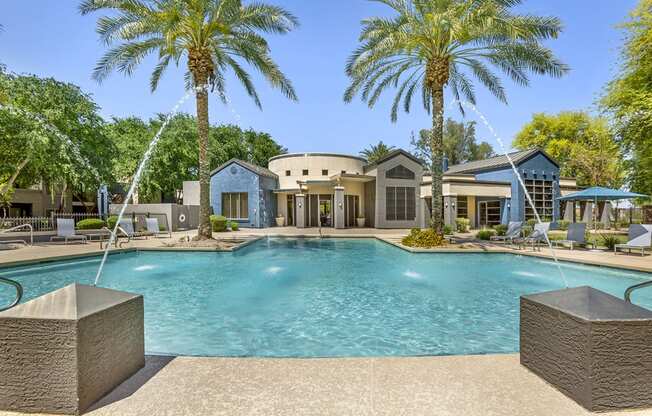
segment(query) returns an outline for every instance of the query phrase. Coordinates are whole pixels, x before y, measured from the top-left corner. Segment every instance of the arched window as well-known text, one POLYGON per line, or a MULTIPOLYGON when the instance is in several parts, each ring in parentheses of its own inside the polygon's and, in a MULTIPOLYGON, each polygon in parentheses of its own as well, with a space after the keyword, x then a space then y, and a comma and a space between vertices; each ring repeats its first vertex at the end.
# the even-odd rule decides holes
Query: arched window
POLYGON ((386 172, 386 178, 397 179, 411 179, 411 180, 415 179, 415 173, 402 165, 399 165, 391 169, 386 172))

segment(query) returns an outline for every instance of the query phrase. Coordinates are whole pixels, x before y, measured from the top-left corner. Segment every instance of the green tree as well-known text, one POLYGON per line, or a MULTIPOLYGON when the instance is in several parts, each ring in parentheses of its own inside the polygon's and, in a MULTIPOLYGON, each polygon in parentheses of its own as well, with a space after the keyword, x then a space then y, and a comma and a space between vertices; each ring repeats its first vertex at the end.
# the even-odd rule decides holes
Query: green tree
POLYGON ((386 156, 395 149, 395 147, 386 145, 382 140, 377 143, 379 144, 371 145, 360 152, 360 155, 364 157, 370 163, 374 163, 379 160, 386 156))
POLYGON ((282 8, 257 2, 245 5, 241 0, 132 0, 126 1, 84 0, 79 7, 83 15, 103 9, 111 13, 98 19, 97 31, 104 42, 109 45, 120 42, 101 58, 94 72, 94 78, 101 82, 114 69, 130 75, 147 54, 153 53, 157 54, 158 62, 151 76, 151 89, 155 90, 162 74, 171 61, 179 65, 180 59, 186 59, 187 65, 186 83, 195 90, 197 111, 198 129, 200 198, 200 211, 198 239, 212 238, 210 220, 210 192, 208 92, 215 89, 225 101, 225 74, 230 69, 257 105, 262 105, 249 75, 241 65, 244 61, 262 73, 273 87, 280 89, 288 98, 296 100, 296 94, 291 84, 271 58, 269 45, 261 33, 286 34, 298 25, 297 18, 282 8))
MULTIPOLYGON (((477 143, 475 135, 475 122, 458 122, 450 118, 445 121, 443 136, 443 153, 448 159, 450 165, 454 165, 474 160, 484 159, 493 156, 494 152, 492 146, 486 142, 477 143)), ((411 145, 414 154, 428 164, 431 164, 431 149, 430 142, 431 130, 420 130, 418 139, 412 132, 411 145)))
POLYGON ((103 133, 103 120, 98 114, 99 108, 90 97, 73 84, 63 83, 50 78, 43 79, 32 75, 19 75, 0 73, 0 89, 3 93, 0 102, 0 148, 3 156, 0 161, 0 195, 10 191, 17 182, 27 187, 41 182, 64 191, 68 189, 79 196, 87 190, 96 188, 101 182, 110 180, 113 146, 103 133))
POLYGON ((602 106, 613 120, 619 143, 627 157, 626 162, 629 187, 634 191, 652 196, 652 125, 652 0, 641 0, 630 16, 630 20, 623 25, 626 35, 625 42, 621 55, 621 68, 615 79, 608 84, 605 95, 601 102, 602 106))
POLYGON ((371 108, 375 105, 383 91, 390 87, 398 87, 391 111, 391 118, 395 122, 401 101, 405 110, 409 112, 414 94, 421 95, 425 109, 432 114, 431 156, 432 186, 432 210, 431 225, 438 232, 442 232, 442 190, 441 186, 443 146, 444 88, 448 87, 456 100, 463 98, 475 104, 475 94, 469 72, 501 101, 506 102, 506 97, 500 78, 489 69, 488 64, 495 66, 520 85, 529 85, 528 72, 559 77, 567 71, 566 66, 557 60, 541 41, 557 37, 562 28, 558 18, 515 14, 510 9, 522 2, 517 0, 376 0, 392 8, 396 15, 390 18, 373 17, 364 20, 360 40, 361 44, 349 59, 346 70, 352 81, 344 97, 348 103, 358 92, 371 108))
POLYGON ((534 114, 531 122, 525 125, 517 135, 513 144, 516 148, 524 150, 535 147, 543 149, 560 164, 560 175, 576 177, 580 186, 599 186, 620 187, 623 182, 623 175, 622 156, 619 148, 609 127, 606 119, 599 117, 592 117, 585 112, 575 111, 573 112, 562 112, 556 115, 549 115, 542 113, 534 114))

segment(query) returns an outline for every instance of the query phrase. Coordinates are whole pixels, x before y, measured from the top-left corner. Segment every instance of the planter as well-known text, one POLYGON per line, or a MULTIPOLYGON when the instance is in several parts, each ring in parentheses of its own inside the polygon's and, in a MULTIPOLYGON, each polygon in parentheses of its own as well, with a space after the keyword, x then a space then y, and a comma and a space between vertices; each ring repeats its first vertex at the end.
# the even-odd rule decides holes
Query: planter
POLYGON ((361 228, 365 226, 366 219, 364 218, 356 218, 357 225, 360 229, 361 228))
POLYGON ((285 218, 283 217, 276 217, 276 225, 279 227, 283 227, 285 224, 285 218))

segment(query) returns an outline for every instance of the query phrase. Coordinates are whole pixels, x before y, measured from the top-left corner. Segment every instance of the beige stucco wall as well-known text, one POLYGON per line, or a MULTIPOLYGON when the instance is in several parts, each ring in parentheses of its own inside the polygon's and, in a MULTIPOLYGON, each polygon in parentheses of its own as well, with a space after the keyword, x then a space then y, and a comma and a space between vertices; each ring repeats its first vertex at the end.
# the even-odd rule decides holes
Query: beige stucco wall
POLYGON ((183 181, 183 205, 200 205, 200 188, 199 181, 183 181))
POLYGON ((280 157, 271 159, 268 168, 273 172, 279 176, 279 181, 280 189, 294 189, 298 188, 297 181, 324 180, 328 180, 330 177, 343 171, 353 174, 363 174, 364 161, 353 156, 339 155, 333 155, 313 154, 308 153, 304 154, 298 154, 284 155, 280 157), (309 175, 305 176, 301 173, 304 169, 308 169, 309 175), (322 175, 322 169, 328 169, 328 175, 322 175), (285 175, 288 169, 291 173, 290 177, 285 175))
MULTIPOLYGON (((510 184, 501 185, 499 184, 482 184, 469 181, 469 183, 458 182, 452 183, 443 183, 442 188, 443 196, 451 196, 464 195, 502 197, 511 198, 511 188, 510 184)), ((421 185, 421 197, 431 197, 432 193, 430 184, 421 185)))

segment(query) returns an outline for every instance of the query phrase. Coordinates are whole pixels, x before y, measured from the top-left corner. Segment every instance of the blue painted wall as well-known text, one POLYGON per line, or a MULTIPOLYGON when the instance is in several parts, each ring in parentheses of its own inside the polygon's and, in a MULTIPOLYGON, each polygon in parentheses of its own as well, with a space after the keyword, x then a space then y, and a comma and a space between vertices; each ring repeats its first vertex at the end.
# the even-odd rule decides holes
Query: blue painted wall
MULTIPOLYGON (((524 191, 512 169, 511 168, 475 174, 477 180, 505 182, 511 183, 511 196, 509 215, 509 221, 524 221, 524 216, 526 199, 524 191)), ((553 186, 553 221, 559 220, 559 201, 556 199, 560 196, 559 179, 559 168, 541 153, 537 155, 517 165, 517 169, 520 175, 525 171, 528 178, 532 178, 535 172, 540 179, 544 174, 547 180, 552 180, 554 175, 553 186)), ((501 218, 506 219, 503 215, 506 205, 505 201, 501 201, 501 218)))
POLYGON ((238 221, 241 227, 247 227, 260 228, 272 226, 276 214, 276 205, 274 195, 272 191, 277 188, 276 180, 268 177, 258 175, 234 162, 211 177, 211 205, 215 214, 222 214, 222 209, 221 205, 222 199, 222 193, 246 192, 248 195, 248 221, 238 221))

